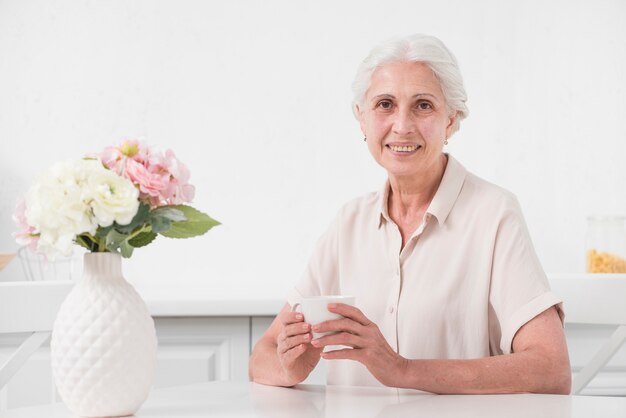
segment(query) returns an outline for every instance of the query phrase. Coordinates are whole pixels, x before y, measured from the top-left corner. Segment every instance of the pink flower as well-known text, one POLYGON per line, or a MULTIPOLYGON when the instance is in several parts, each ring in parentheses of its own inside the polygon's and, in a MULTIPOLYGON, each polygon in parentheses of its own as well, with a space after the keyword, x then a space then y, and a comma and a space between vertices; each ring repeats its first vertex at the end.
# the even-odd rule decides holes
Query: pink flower
POLYGON ((109 146, 98 156, 105 166, 119 174, 123 175, 126 169, 127 162, 133 160, 142 163, 146 160, 150 150, 137 140, 125 140, 118 146, 109 146))
POLYGON ((152 208, 165 205, 173 205, 191 202, 195 194, 195 188, 189 184, 190 173, 187 167, 179 161, 171 150, 167 150, 165 154, 155 151, 141 141, 133 140, 124 140, 119 146, 107 147, 99 156, 105 166, 119 174, 129 179, 139 188, 141 200, 150 204, 152 208))
POLYGON ((123 171, 123 164, 124 166, 123 156, 117 147, 111 147, 108 147, 98 156, 104 165, 111 170, 119 174, 119 173, 123 171))
POLYGON ((148 200, 153 207, 160 205, 161 200, 164 200, 162 193, 167 186, 167 175, 156 170, 154 170, 157 166, 144 165, 134 160, 128 159, 126 162, 126 166, 125 175, 135 184, 139 186, 140 194, 140 198, 143 200, 148 200))
POLYGON ((13 219, 19 230, 13 234, 14 237, 19 245, 28 246, 32 251, 36 251, 39 238, 39 235, 36 233, 35 228, 29 225, 26 216, 26 203, 24 197, 19 197, 13 219))
POLYGON ((185 165, 177 159, 173 151, 169 150, 165 151, 164 165, 169 174, 169 180, 164 195, 169 204, 179 204, 191 202, 195 194, 195 187, 189 184, 190 173, 186 165, 185 165))

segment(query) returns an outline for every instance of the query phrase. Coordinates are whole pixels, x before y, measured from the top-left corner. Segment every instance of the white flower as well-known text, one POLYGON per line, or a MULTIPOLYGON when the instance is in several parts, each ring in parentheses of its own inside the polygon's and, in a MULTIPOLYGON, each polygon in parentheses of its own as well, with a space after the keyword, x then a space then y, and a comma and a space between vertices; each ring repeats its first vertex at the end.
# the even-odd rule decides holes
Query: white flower
POLYGON ((59 254, 70 255, 73 241, 76 235, 87 232, 94 234, 98 224, 93 218, 91 209, 83 197, 83 188, 85 180, 89 177, 89 167, 85 166, 82 161, 76 162, 68 161, 55 164, 29 191, 26 197, 26 218, 28 222, 40 236, 37 249, 53 259, 59 254))
POLYGON ((137 212, 139 205, 139 192, 132 182, 103 167, 99 161, 92 161, 100 168, 95 168, 87 180, 87 188, 86 192, 91 199, 90 205, 99 225, 105 227, 109 226, 114 222, 123 225, 129 224, 137 212))
POLYGON ((99 160, 80 160, 57 163, 30 189, 26 197, 26 219, 39 235, 37 249, 52 259, 59 255, 69 256, 72 250, 72 246, 77 236, 86 233, 94 235, 99 225, 105 227, 115 222, 122 225, 129 223, 137 212, 139 205, 139 192, 130 181, 105 168, 99 160))

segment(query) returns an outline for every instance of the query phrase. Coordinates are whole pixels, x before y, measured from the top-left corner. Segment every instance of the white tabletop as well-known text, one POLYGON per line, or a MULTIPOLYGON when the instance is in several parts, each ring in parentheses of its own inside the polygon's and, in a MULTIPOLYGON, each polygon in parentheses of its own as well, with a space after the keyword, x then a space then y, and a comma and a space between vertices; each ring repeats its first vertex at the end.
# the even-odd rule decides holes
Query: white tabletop
MULTIPOLYGON (((291 388, 273 387, 244 382, 210 382, 192 385, 153 390, 149 398, 136 415, 141 418, 207 418, 211 417, 324 418, 415 417, 470 417, 491 418, 542 417, 551 418, 598 417, 609 418, 626 416, 626 398, 523 394, 515 395, 434 395, 415 391, 383 388, 301 385, 291 388)), ((1 418, 68 418, 74 416, 62 403, 42 406, 14 409, 0 414, 1 418)))

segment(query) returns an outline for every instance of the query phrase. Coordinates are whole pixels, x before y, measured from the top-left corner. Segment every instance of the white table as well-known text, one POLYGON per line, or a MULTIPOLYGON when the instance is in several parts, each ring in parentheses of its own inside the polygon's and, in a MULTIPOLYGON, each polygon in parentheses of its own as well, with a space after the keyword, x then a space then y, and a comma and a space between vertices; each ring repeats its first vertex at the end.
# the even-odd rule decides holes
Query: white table
MULTIPOLYGON (((294 388, 273 387, 244 382, 211 382, 165 389, 154 390, 137 414, 137 418, 198 418, 221 417, 313 418, 320 417, 330 418, 419 417, 447 417, 514 418, 518 417, 549 418, 599 417, 608 418, 626 416, 626 398, 578 396, 520 394, 516 395, 434 395, 416 391, 387 388, 299 385, 294 388)), ((58 403, 44 406, 14 409, 1 414, 0 418, 68 418, 73 416, 63 404, 58 403)))

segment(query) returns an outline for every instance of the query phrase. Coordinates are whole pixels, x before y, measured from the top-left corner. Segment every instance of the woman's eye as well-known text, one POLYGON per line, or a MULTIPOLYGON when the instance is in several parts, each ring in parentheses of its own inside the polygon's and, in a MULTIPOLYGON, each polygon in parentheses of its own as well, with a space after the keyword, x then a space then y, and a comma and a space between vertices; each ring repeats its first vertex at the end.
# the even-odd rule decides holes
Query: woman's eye
POLYGON ((419 102, 418 104, 418 108, 421 110, 428 110, 432 109, 432 107, 431 103, 427 102, 419 102))
POLYGON ((385 100, 378 103, 378 107, 382 109, 387 110, 391 109, 393 106, 392 102, 385 100))

